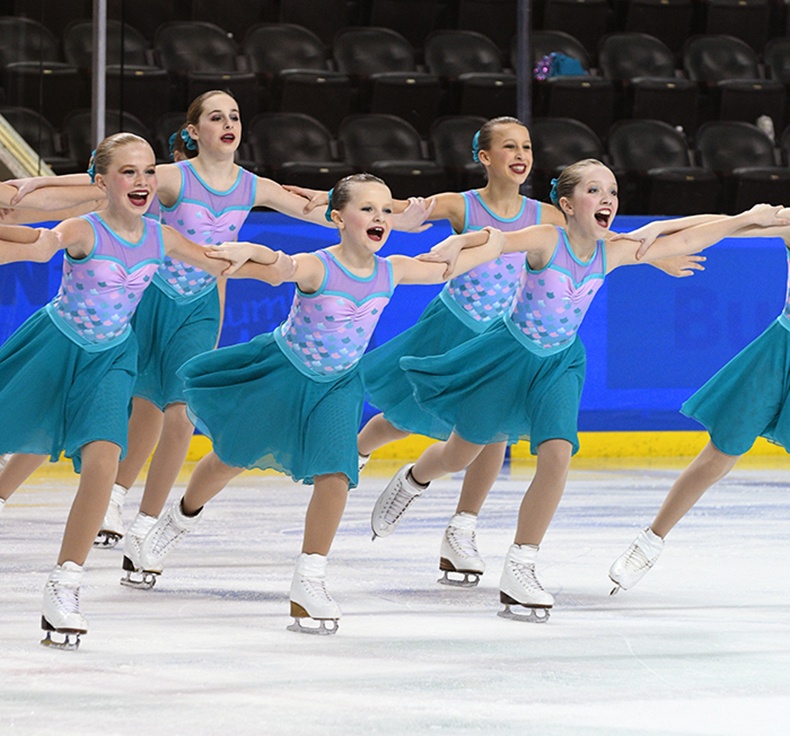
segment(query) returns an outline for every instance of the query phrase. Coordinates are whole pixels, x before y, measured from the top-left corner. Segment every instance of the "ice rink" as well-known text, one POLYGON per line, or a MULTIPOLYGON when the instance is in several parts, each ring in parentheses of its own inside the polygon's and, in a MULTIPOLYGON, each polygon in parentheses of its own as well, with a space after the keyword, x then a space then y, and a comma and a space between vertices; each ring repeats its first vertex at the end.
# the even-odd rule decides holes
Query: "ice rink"
MULTIPOLYGON (((7 735, 292 734, 581 734, 585 736, 790 734, 790 509, 786 460, 771 467, 743 462, 676 527, 656 568, 633 590, 609 597, 608 566, 651 518, 686 459, 673 464, 626 461, 574 462, 564 499, 542 546, 538 574, 557 602, 547 625, 499 619, 498 576, 513 533, 517 508, 533 469, 528 463, 506 469, 484 508, 477 537, 489 569, 476 589, 453 589, 437 584, 439 538, 455 506, 460 479, 439 480, 416 502, 394 536, 371 542, 369 512, 394 463, 372 461, 351 499, 330 559, 328 588, 344 611, 337 636, 309 636, 288 632, 288 591, 310 490, 275 475, 244 474, 209 506, 202 524, 175 553, 154 589, 147 592, 120 587, 122 550, 93 550, 81 599, 91 627, 78 652, 51 651, 38 645, 41 590, 55 559, 77 476, 43 471, 11 499, 0 519, 0 592, 4 624, 0 633, 0 734, 7 735)), ((126 505, 128 523, 141 493, 135 486, 126 505)))

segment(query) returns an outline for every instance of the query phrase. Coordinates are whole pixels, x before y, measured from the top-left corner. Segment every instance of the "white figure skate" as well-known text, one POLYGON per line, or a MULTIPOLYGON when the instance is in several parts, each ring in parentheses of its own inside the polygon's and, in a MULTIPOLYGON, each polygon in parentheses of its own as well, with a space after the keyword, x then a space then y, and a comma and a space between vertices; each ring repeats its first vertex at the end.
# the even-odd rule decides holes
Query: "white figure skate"
POLYGON ((119 580, 123 586, 147 590, 154 586, 156 581, 156 575, 150 571, 143 570, 141 559, 141 550, 144 539, 157 521, 156 517, 138 513, 126 533, 124 544, 124 556, 122 566, 127 575, 119 580))
POLYGON ((194 530, 200 521, 204 512, 202 508, 195 516, 186 516, 181 507, 181 499, 175 501, 165 514, 155 523, 146 536, 142 544, 140 552, 140 564, 144 572, 160 575, 167 557, 171 554, 189 533, 194 530))
POLYGON ((475 528, 477 517, 472 514, 462 512, 453 516, 448 525, 443 535, 440 552, 440 569, 445 574, 437 581, 442 584, 459 587, 474 587, 478 585, 481 576, 485 570, 485 564, 477 548, 475 528), (452 578, 450 573, 463 575, 460 579, 453 574, 452 578))
POLYGON ((390 535, 394 532, 402 517, 413 501, 421 495, 427 486, 421 487, 411 479, 410 472, 415 464, 409 464, 402 467, 390 481, 375 503, 371 518, 371 526, 374 541, 377 537, 385 537, 390 535))
POLYGON ((361 473, 369 461, 371 456, 369 455, 364 455, 358 452, 358 469, 361 473))
POLYGON ((87 633, 88 628, 87 621, 80 611, 79 592, 84 572, 83 567, 69 560, 54 568, 48 579, 44 589, 42 607, 41 627, 47 633, 41 642, 43 646, 66 650, 75 650, 79 647, 81 635, 87 633), (50 636, 54 633, 62 635, 64 639, 56 641, 50 636))
POLYGON ((636 538, 625 552, 612 563, 609 572, 609 577, 615 585, 610 594, 615 595, 620 589, 627 590, 635 586, 653 566, 663 550, 665 541, 648 527, 640 531, 636 538))
POLYGON ((512 544, 508 552, 500 582, 500 602, 506 606, 498 615, 504 618, 534 623, 545 623, 549 618, 554 602, 553 596, 546 591, 536 577, 535 568, 538 547, 534 545, 520 545, 512 544), (513 611, 510 606, 520 606, 529 611, 525 614, 513 611))
POLYGON ((125 531, 122 514, 124 501, 127 491, 124 487, 116 483, 113 487, 107 510, 101 528, 92 546, 107 549, 114 548, 123 537, 125 531))
POLYGON ((301 633, 323 635, 332 635, 338 631, 341 610, 328 592, 325 585, 327 558, 323 555, 302 553, 298 558, 290 590, 290 613, 294 620, 286 629, 301 633), (304 626, 306 620, 317 622, 318 626, 304 626))
POLYGON ((4 499, 0 498, 0 513, 2 512, 6 503, 6 499, 4 499))

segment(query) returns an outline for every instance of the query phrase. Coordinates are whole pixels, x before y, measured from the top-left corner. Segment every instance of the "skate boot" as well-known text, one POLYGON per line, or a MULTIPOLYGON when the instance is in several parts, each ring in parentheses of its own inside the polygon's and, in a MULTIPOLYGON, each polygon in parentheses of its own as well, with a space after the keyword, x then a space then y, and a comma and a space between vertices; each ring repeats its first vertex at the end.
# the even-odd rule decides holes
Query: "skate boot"
POLYGON ((42 608, 41 627, 46 633, 45 637, 40 643, 44 646, 67 650, 75 650, 79 647, 81 634, 87 633, 87 621, 80 611, 79 594, 80 585, 83 577, 83 567, 71 561, 67 561, 54 568, 48 579, 44 589, 42 608), (51 638, 53 632, 63 636, 62 640, 56 641, 51 638))
POLYGON ((369 455, 364 455, 358 452, 358 469, 361 473, 369 461, 371 456, 369 455))
POLYGON ((614 595, 621 589, 626 590, 631 588, 652 568, 664 547, 664 539, 657 535, 648 527, 641 531, 626 551, 614 561, 609 570, 609 577, 615 585, 609 595, 614 595))
POLYGON ((554 601, 553 596, 546 591, 535 575, 535 565, 538 549, 536 545, 520 545, 512 544, 508 552, 500 582, 500 602, 506 605, 504 610, 497 613, 500 617, 535 623, 545 623, 549 618, 554 601), (525 614, 512 611, 510 606, 521 606, 529 611, 525 614))
POLYGON ((140 552, 140 560, 143 571, 157 575, 161 574, 165 560, 197 525, 203 516, 203 508, 195 516, 188 516, 182 511, 181 500, 177 500, 170 508, 154 525, 144 539, 140 552))
POLYGON ((124 544, 124 556, 122 564, 123 569, 126 573, 126 577, 120 579, 120 585, 147 590, 154 586, 157 576, 152 572, 143 570, 141 560, 141 550, 145 537, 157 521, 156 517, 138 513, 126 533, 124 544))
POLYGON ((286 628, 291 631, 310 634, 327 635, 335 634, 339 626, 338 622, 341 615, 340 608, 327 591, 325 585, 327 558, 323 555, 302 553, 298 558, 290 590, 290 614, 295 620, 286 628), (304 626, 305 618, 317 622, 317 626, 304 626))
POLYGON ((404 513, 415 499, 419 497, 427 487, 418 485, 413 479, 410 472, 415 464, 409 464, 401 468, 390 481, 385 489, 376 501, 371 517, 371 526, 374 540, 378 537, 389 536, 394 532, 404 513))
POLYGON ((485 563, 478 552, 476 540, 475 528, 477 517, 472 514, 462 512, 453 516, 444 533, 440 551, 440 569, 445 574, 437 582, 447 585, 461 587, 474 587, 479 583, 480 577, 485 570, 485 563), (462 575, 461 580, 457 577, 451 577, 449 573, 456 573, 462 575))
POLYGON ((124 527, 122 513, 124 500, 128 490, 116 483, 113 487, 108 507, 101 528, 92 546, 107 549, 114 548, 124 535, 124 527))

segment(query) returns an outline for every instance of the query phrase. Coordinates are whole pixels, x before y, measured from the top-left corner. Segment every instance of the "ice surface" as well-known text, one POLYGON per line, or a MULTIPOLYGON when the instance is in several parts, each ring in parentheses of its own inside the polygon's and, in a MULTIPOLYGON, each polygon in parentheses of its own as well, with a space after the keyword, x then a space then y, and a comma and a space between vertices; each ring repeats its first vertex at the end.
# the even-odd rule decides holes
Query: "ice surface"
MULTIPOLYGON (((371 542, 368 514, 394 464, 372 461, 353 493, 330 559, 328 588, 344 611, 337 636, 315 637, 288 632, 288 590, 310 490, 273 474, 244 474, 209 505, 203 522, 172 557, 153 591, 120 587, 122 548, 91 551, 81 600, 91 628, 77 652, 50 651, 38 645, 41 589, 55 560, 76 479, 61 472, 41 473, 11 499, 0 517, 0 597, 5 624, 0 631, 0 733, 77 735, 222 734, 580 734, 593 736, 790 734, 790 504, 787 466, 763 469, 742 465, 711 491, 669 536, 663 558, 635 589, 609 597, 608 566, 653 516, 679 468, 636 462, 575 463, 563 501, 541 549, 537 574, 557 601, 550 621, 543 626, 499 619, 498 576, 514 530, 517 508, 533 468, 528 464, 510 468, 499 480, 480 517, 477 540, 489 567, 477 589, 457 589, 439 585, 438 552, 442 531, 453 510, 461 481, 452 477, 435 483, 413 506, 394 536, 371 542)), ((141 491, 130 491, 124 516, 130 521, 141 491)))

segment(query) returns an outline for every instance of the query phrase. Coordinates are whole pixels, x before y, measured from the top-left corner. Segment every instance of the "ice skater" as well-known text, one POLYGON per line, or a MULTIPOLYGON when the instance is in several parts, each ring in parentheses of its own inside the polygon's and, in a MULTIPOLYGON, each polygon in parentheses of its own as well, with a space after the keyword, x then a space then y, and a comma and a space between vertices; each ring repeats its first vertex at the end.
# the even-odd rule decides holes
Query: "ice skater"
POLYGON ((371 524, 375 537, 391 534, 414 499, 421 495, 430 482, 445 474, 462 470, 489 444, 529 438, 531 452, 537 455, 536 471, 521 504, 514 542, 509 549, 500 582, 500 599, 505 605, 504 615, 545 622, 555 599, 543 587, 534 573, 538 550, 565 488, 571 456, 578 450, 577 417, 585 373, 585 350, 576 333, 589 306, 608 273, 621 266, 651 261, 655 258, 693 253, 748 225, 776 224, 778 208, 764 206, 735 217, 724 218, 665 236, 649 250, 641 262, 636 258, 637 244, 616 238, 609 228, 617 212, 617 183, 611 171, 597 160, 584 160, 566 168, 555 182, 551 198, 566 218, 565 228, 539 224, 518 232, 505 233, 505 252, 526 252, 526 271, 515 298, 513 310, 483 334, 443 354, 430 357, 405 357, 399 361, 413 386, 418 404, 453 429, 448 440, 430 446, 415 463, 404 466, 393 478, 375 504, 371 524), (528 608, 526 614, 510 607, 528 608))
MULTIPOLYGON (((218 275, 230 264, 208 258, 203 248, 144 215, 156 191, 155 157, 149 143, 131 133, 120 133, 106 138, 97 148, 91 164, 96 183, 107 199, 104 211, 66 220, 39 237, 43 242, 2 249, 5 262, 23 259, 46 261, 59 249, 65 250, 61 287, 53 300, 30 317, 0 348, 0 454, 14 453, 0 472, 0 507, 47 455, 55 462, 63 452, 80 474, 79 486, 70 511, 56 565, 45 584, 42 606, 42 627, 47 633, 42 643, 73 649, 89 628, 80 606, 79 594, 86 559, 104 517, 118 465, 127 445, 128 409, 137 368, 137 343, 130 322, 140 299, 167 254, 218 275), (64 637, 53 641, 52 631, 64 637)), ((260 260, 271 265, 249 264, 235 275, 260 275, 272 280, 287 275, 291 266, 290 258, 261 247, 260 260)))
MULTIPOLYGON (((675 481, 652 523, 641 531, 625 552, 610 567, 609 576, 615 586, 611 592, 632 589, 655 564, 664 547, 666 536, 711 486, 723 479, 750 448, 758 437, 764 437, 790 451, 790 407, 788 403, 790 382, 790 227, 775 227, 740 231, 739 235, 783 238, 788 261, 788 278, 787 301, 781 314, 767 329, 724 366, 681 406, 681 412, 701 423, 709 433, 709 442, 675 481)), ((652 234, 641 250, 646 250, 654 240, 652 234)))
MULTIPOLYGON (((429 304, 416 324, 364 356, 361 363, 368 401, 380 411, 365 424, 358 437, 360 471, 374 451, 389 443, 414 433, 445 441, 450 435, 451 427, 416 404, 411 386, 399 365, 400 357, 438 355, 467 341, 495 325, 510 308, 524 270, 523 253, 509 253, 451 279, 429 304)), ((531 136, 526 126, 514 117, 499 117, 486 121, 474 136, 470 147, 472 159, 485 167, 486 185, 480 189, 441 193, 430 198, 435 202, 429 220, 448 220, 454 232, 463 233, 491 226, 505 232, 519 230, 535 224, 564 225, 563 215, 555 206, 522 196, 520 189, 532 171, 533 155, 531 136)), ((501 469, 506 451, 505 441, 487 445, 466 469, 457 507, 441 538, 439 566, 443 573, 440 583, 476 585, 486 566, 477 546, 475 526, 478 514, 501 469)), ((694 269, 702 269, 700 257, 659 261, 660 268, 675 276, 691 275, 694 269)), ((300 188, 287 187, 311 199, 310 207, 325 201, 318 193, 300 188)), ((395 201, 396 208, 406 207, 406 201, 395 201)))
MULTIPOLYGON (((364 398, 359 362, 381 313, 397 284, 433 284, 495 257, 501 251, 501 233, 487 229, 449 237, 448 241, 464 249, 452 273, 445 265, 397 255, 383 258, 375 254, 385 245, 392 227, 392 197, 384 181, 365 173, 343 178, 334 188, 327 215, 339 230, 340 242, 319 252, 296 254, 296 270, 291 279, 297 286, 290 314, 281 326, 246 343, 199 355, 181 367, 189 411, 213 443, 213 450, 197 464, 184 494, 150 530, 141 547, 142 570, 149 575, 161 574, 167 556, 202 517, 204 505, 246 468, 273 468, 315 488, 306 513, 302 550, 297 561, 290 590, 292 629, 334 633, 342 612, 325 587, 327 557, 343 513, 349 488, 358 485, 357 437, 364 398)), ((255 248, 226 246, 209 251, 233 260, 257 257, 255 248)))

